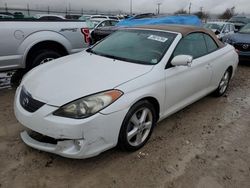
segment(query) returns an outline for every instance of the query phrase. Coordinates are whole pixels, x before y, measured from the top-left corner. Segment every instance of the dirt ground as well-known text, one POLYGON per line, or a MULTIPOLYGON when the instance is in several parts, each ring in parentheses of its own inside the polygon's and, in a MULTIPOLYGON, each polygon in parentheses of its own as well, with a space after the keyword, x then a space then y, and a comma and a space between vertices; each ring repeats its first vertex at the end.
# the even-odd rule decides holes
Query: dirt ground
POLYGON ((94 158, 82 160, 72 160, 32 149, 26 146, 21 140, 19 134, 23 128, 16 120, 13 113, 13 107, 14 89, 6 89, 0 90, 0 187, 6 187, 11 188, 15 187, 22 188, 57 187, 55 188, 68 187, 159 187, 173 188, 177 187, 192 188, 245 188, 250 187, 250 66, 241 65, 238 69, 237 74, 231 84, 226 96, 221 98, 214 98, 209 96, 173 115, 158 124, 148 144, 139 151, 132 153, 127 153, 114 149, 104 153, 94 158))

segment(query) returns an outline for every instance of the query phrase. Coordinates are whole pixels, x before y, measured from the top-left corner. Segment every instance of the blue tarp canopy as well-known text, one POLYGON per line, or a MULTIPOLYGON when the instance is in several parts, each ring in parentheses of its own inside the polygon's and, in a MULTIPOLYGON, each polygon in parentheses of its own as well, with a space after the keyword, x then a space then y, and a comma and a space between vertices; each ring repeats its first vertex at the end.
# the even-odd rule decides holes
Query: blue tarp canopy
POLYGON ((145 18, 139 19, 129 18, 121 21, 116 25, 118 26, 127 27, 143 25, 154 25, 171 24, 186 25, 201 26, 202 22, 201 21, 197 16, 193 15, 181 15, 179 16, 170 16, 155 18, 145 18))

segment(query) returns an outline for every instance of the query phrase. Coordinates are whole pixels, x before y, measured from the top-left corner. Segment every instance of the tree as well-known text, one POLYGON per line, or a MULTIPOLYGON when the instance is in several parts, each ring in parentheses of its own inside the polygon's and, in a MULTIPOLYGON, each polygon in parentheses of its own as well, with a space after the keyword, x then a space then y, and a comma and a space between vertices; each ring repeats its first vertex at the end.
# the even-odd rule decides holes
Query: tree
POLYGON ((218 17, 221 19, 229 19, 233 16, 235 15, 235 7, 231 7, 233 8, 228 8, 218 17))
POLYGON ((174 13, 175 14, 188 14, 186 10, 182 9, 179 10, 174 13))
POLYGON ((193 14, 197 16, 201 19, 208 19, 209 18, 209 14, 205 12, 200 11, 193 14))

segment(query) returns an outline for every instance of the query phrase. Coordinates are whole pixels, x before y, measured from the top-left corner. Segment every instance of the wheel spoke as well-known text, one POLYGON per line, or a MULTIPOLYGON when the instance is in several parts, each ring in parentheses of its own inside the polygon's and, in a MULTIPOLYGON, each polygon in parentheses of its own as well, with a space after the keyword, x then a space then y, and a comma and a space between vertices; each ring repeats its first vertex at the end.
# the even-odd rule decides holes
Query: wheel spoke
POLYGON ((137 128, 139 126, 140 122, 136 115, 137 114, 134 114, 131 119, 131 121, 137 128))
POLYGON ((143 137, 142 132, 139 132, 136 137, 136 141, 137 145, 141 144, 142 142, 142 135, 143 137))
POLYGON ((138 128, 135 128, 133 129, 129 132, 127 136, 129 141, 136 135, 138 134, 138 128))
POLYGON ((220 86, 221 89, 225 84, 225 82, 223 81, 221 81, 220 86))
POLYGON ((145 122, 149 111, 147 110, 149 109, 144 109, 140 118, 140 123, 144 123, 145 122))
POLYGON ((224 76, 224 81, 228 80, 228 79, 229 76, 227 72, 224 76))
POLYGON ((148 123, 147 121, 144 125, 144 127, 145 125, 144 130, 146 129, 150 129, 152 125, 152 122, 150 121, 148 123))

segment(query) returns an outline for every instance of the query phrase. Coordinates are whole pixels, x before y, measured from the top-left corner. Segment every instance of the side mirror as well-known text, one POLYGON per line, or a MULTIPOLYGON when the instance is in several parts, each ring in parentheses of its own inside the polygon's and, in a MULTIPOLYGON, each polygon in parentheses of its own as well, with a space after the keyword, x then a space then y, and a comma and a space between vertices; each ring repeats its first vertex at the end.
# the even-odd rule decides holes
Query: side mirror
POLYGON ((172 59, 171 64, 174 66, 191 66, 193 59, 193 57, 189 55, 178 55, 176 56, 172 59))
POLYGON ((215 33, 215 35, 219 35, 220 33, 221 32, 217 30, 213 33, 215 33))

